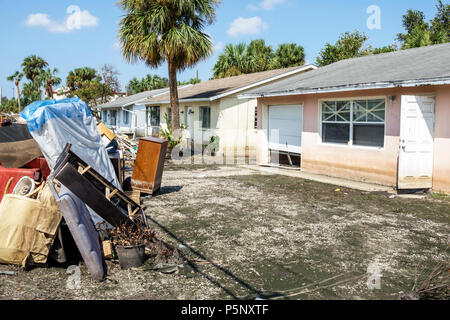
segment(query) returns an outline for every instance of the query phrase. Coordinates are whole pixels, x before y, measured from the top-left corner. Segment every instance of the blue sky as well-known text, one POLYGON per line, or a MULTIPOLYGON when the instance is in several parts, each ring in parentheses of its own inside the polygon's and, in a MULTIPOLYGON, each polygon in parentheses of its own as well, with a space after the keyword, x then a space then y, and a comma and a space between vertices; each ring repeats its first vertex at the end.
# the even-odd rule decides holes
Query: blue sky
MULTIPOLYGON (((249 42, 254 39, 263 38, 266 42, 274 47, 286 42, 294 42, 305 47, 307 61, 313 64, 319 52, 326 42, 334 43, 341 33, 357 29, 366 33, 370 39, 368 44, 377 47, 395 43, 396 34, 403 31, 400 18, 410 8, 424 11, 427 20, 433 19, 436 11, 435 6, 437 1, 409 0, 253 0, 246 1, 231 0, 224 0, 217 11, 217 21, 206 30, 213 38, 216 50, 213 56, 179 75, 179 80, 186 80, 195 76, 197 69, 201 79, 206 80, 211 77, 214 64, 223 47, 229 43, 249 42), (381 29, 369 30, 367 26, 367 8, 373 4, 381 9, 381 29)), ((123 13, 115 4, 117 0, 0 0, 0 37, 2 44, 0 51, 0 86, 3 90, 3 96, 13 96, 13 83, 6 81, 6 77, 19 70, 20 64, 27 55, 36 54, 47 60, 52 68, 57 67, 64 82, 68 72, 78 67, 87 66, 99 69, 105 63, 114 65, 120 72, 120 81, 123 88, 133 76, 140 77, 150 73, 168 77, 165 65, 158 69, 150 69, 142 63, 130 64, 123 59, 117 44, 118 21, 123 13), (79 18, 79 28, 73 28, 71 22, 75 12, 79 18), (69 6, 77 6, 81 11, 76 11, 69 6)))

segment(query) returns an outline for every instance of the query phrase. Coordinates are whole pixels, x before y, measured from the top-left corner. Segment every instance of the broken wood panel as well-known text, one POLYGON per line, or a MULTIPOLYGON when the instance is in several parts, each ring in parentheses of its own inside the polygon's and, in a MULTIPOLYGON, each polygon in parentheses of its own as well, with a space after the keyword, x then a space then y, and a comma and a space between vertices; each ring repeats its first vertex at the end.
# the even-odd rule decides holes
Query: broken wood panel
POLYGON ((72 192, 101 217, 113 226, 118 227, 124 224, 130 227, 134 227, 137 225, 124 214, 120 208, 119 208, 106 198, 104 194, 94 187, 86 177, 82 175, 68 163, 56 173, 55 174, 55 178, 59 181, 72 192))

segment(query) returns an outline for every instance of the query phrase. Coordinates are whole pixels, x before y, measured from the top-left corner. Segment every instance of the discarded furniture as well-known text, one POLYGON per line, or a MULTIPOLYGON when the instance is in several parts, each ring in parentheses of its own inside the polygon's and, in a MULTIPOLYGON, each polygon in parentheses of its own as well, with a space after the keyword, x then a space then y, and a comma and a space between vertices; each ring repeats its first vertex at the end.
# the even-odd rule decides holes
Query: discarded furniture
POLYGON ((166 154, 167 153, 168 141, 152 137, 145 137, 140 140, 134 168, 131 183, 133 190, 141 191, 142 193, 153 194, 160 189, 166 154))
POLYGON ((106 145, 108 144, 116 138, 116 136, 113 131, 108 128, 104 123, 100 123, 97 125, 97 129, 102 139, 106 145), (107 141, 104 140, 106 137, 107 141))
POLYGON ((106 275, 106 270, 102 250, 99 239, 99 234, 95 228, 85 204, 77 197, 72 193, 62 184, 59 194, 54 187, 53 183, 51 181, 50 187, 57 204, 61 212, 80 253, 93 279, 99 281, 103 280, 106 275))
POLYGON ((35 181, 36 183, 40 183, 46 179, 49 175, 50 171, 44 158, 39 158, 30 162, 21 168, 4 168, 0 163, 0 202, 2 199, 7 186, 10 194, 16 185, 22 177, 29 177, 35 181), (8 183, 12 177, 11 181, 8 186, 8 183))
POLYGON ((61 154, 55 167, 54 176, 57 180, 71 191, 82 201, 107 222, 113 226, 118 227, 122 225, 132 226, 136 226, 135 222, 147 227, 147 221, 144 213, 141 207, 113 185, 88 165, 70 150, 70 145, 67 145, 65 149, 61 154), (132 221, 128 216, 133 217, 132 221))
POLYGON ((117 152, 112 153, 108 153, 110 159, 114 168, 116 175, 119 180, 120 185, 124 184, 123 183, 122 164, 121 158, 120 157, 120 153, 116 151, 117 152))

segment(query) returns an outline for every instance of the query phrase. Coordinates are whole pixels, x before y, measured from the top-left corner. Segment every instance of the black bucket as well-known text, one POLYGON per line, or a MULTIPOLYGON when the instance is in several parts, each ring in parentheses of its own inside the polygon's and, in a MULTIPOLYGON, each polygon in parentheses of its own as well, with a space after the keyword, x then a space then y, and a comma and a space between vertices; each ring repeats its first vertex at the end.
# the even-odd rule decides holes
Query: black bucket
POLYGON ((145 244, 141 245, 131 246, 116 246, 117 254, 119 258, 119 263, 122 269, 128 269, 142 266, 145 261, 145 244))

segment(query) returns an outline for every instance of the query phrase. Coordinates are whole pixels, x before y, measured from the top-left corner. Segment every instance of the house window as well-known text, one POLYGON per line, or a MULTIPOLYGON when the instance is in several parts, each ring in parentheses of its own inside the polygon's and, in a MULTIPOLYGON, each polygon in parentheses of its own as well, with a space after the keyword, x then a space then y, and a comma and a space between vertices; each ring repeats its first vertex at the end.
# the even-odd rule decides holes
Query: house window
MULTIPOLYGON (((153 106, 148 108, 149 122, 149 126, 154 127, 159 127, 160 125, 160 107, 158 106, 153 106)), ((170 121, 170 117, 169 115, 169 119, 170 121)))
POLYGON ((322 141, 328 143, 333 143, 363 146, 384 147, 385 111, 385 99, 373 99, 371 100, 357 100, 335 101, 323 101, 321 104, 322 141))
POLYGON ((128 125, 129 123, 129 112, 124 110, 122 111, 123 113, 123 124, 128 125))
POLYGON ((200 120, 203 129, 207 129, 211 128, 211 108, 209 107, 200 107, 200 120))
POLYGON ((117 121, 116 116, 117 118, 117 111, 115 110, 111 110, 113 111, 110 111, 111 116, 110 119, 110 125, 116 126, 117 122, 115 121, 117 121))
POLYGON ((107 117, 108 113, 107 110, 103 110, 102 115, 102 121, 105 122, 107 121, 107 117))

